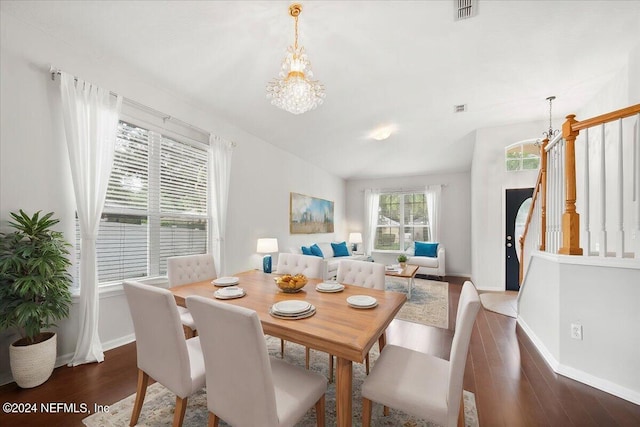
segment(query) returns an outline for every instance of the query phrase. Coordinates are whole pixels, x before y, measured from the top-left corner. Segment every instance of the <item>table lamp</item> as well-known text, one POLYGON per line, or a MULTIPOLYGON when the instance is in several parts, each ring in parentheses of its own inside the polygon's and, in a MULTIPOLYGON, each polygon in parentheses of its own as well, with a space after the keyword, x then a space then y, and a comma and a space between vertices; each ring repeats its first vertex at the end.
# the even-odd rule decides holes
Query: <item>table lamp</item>
POLYGON ((354 232, 349 234, 349 242, 353 244, 352 248, 352 252, 356 252, 358 247, 358 244, 363 242, 362 235, 362 234, 358 232, 354 232))
POLYGON ((272 273, 272 258, 270 253, 274 253, 278 252, 278 245, 277 238, 260 238, 257 242, 257 247, 256 251, 262 254, 266 254, 263 258, 263 271, 266 273, 272 273))

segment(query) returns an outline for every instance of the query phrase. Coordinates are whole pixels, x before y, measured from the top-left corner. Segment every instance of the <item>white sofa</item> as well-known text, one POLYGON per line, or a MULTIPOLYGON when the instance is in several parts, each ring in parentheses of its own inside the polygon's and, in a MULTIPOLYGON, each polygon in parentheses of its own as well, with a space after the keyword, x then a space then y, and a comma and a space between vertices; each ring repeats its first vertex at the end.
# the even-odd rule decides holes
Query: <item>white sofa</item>
MULTIPOLYGON (((356 255, 351 252, 351 248, 347 245, 350 255, 346 256, 335 257, 331 243, 321 243, 316 243, 323 253, 323 257, 322 276, 323 280, 332 278, 336 276, 339 263, 342 260, 360 260, 365 261, 369 259, 369 257, 365 255, 356 255)), ((289 249, 293 253, 302 254, 301 248, 299 247, 289 249)), ((307 256, 314 256, 312 255, 304 255, 307 256)), ((313 243, 309 245, 310 247, 313 243)))
POLYGON ((437 257, 415 256, 413 246, 406 250, 405 252, 407 256, 407 264, 415 265, 419 266, 417 274, 436 276, 441 280, 445 275, 445 249, 442 245, 438 245, 437 257))

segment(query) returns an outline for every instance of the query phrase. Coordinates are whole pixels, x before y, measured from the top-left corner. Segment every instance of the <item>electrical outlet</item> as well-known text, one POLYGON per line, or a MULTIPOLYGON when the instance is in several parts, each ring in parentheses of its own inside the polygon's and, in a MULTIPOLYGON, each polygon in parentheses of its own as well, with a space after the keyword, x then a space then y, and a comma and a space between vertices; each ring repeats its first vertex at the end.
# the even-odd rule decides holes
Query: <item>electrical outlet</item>
POLYGON ((572 323, 571 326, 571 338, 579 340, 583 340, 582 329, 582 325, 577 323, 572 323))

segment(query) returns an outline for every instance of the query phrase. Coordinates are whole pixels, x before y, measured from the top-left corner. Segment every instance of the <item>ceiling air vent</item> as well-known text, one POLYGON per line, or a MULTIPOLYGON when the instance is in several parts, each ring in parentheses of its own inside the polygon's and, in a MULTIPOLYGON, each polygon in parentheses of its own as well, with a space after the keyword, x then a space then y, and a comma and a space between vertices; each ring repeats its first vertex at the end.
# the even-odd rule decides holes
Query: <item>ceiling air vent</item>
POLYGON ((467 109, 467 105, 465 104, 462 104, 458 105, 454 105, 454 113, 458 113, 465 112, 467 109))
POLYGON ((477 0, 454 0, 454 14, 455 12, 454 20, 461 20, 473 17, 477 14, 477 0))

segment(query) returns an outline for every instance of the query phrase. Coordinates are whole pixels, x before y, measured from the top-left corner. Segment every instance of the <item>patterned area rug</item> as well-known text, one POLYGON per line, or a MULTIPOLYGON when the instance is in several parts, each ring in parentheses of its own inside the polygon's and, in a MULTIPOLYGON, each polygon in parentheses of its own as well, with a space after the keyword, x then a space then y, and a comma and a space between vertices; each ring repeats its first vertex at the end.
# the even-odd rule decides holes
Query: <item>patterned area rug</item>
MULTIPOLYGON (((448 283, 437 281, 415 278, 411 299, 407 301, 396 316, 396 318, 446 329, 448 328, 448 283)), ((407 280, 387 277, 386 286, 386 290, 407 293, 407 280)))
MULTIPOLYGON (((141 414, 137 425, 141 427, 150 427, 171 426, 175 404, 175 395, 161 385, 156 383, 149 386, 141 414)), ((109 406, 109 413, 96 413, 84 419, 83 423, 89 427, 120 427, 129 425, 135 394, 109 406)), ((382 415, 382 405, 373 403, 372 426, 434 427, 435 425, 392 409, 388 418, 382 415)), ((202 390, 189 398, 183 427, 207 426, 208 413, 206 399, 206 392, 202 390)), ((361 426, 361 386, 366 374, 364 364, 353 363, 353 423, 356 427, 361 426)), ((465 409, 465 425, 469 427, 478 426, 478 422, 474 394, 464 391, 465 409)), ((304 347, 287 341, 284 360, 304 368, 304 347)), ((326 426, 336 426, 335 399, 335 383, 329 385, 326 396, 326 426)), ((311 350, 310 369, 327 376, 328 372, 328 354, 311 350)), ((280 357, 280 340, 273 337, 266 337, 270 356, 280 357)), ((312 427, 316 425, 315 412, 312 408, 296 426, 301 427, 312 427)), ((379 354, 376 344, 370 353, 371 364, 374 366, 379 354)), ((227 423, 221 422, 220 426, 228 427, 227 423)))

